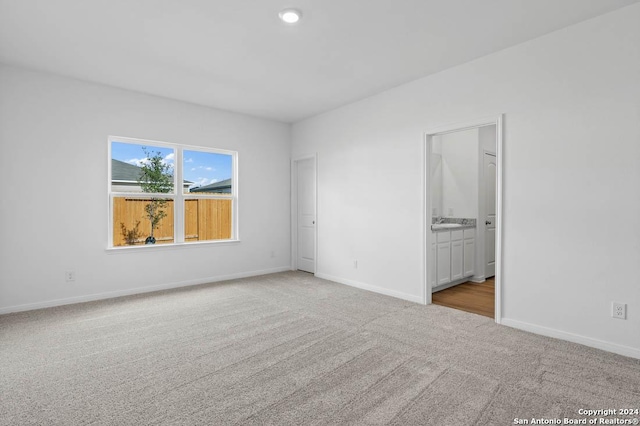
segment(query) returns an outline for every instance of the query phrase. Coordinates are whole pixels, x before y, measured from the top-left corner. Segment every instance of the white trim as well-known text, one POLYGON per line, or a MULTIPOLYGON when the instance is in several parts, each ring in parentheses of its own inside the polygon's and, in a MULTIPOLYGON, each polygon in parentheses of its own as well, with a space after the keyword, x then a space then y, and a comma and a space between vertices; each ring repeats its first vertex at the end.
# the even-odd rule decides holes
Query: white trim
POLYGON ((290 212, 291 232, 291 270, 297 270, 297 227, 298 223, 297 214, 297 162, 311 159, 314 160, 315 186, 315 210, 314 214, 315 218, 314 253, 314 276, 317 272, 318 260, 318 228, 319 224, 318 217, 318 162, 317 153, 305 155, 296 157, 291 159, 290 166, 291 183, 290 188, 290 194, 291 208, 290 212))
POLYGON ((461 122, 439 125, 428 128, 425 132, 425 134, 430 136, 437 135, 441 135, 449 133, 473 129, 475 128, 493 125, 497 124, 497 122, 502 120, 502 113, 498 117, 494 116, 488 116, 461 122))
MULTIPOLYGON (((174 211, 174 232, 173 239, 174 243, 183 244, 185 243, 185 226, 184 222, 186 205, 184 195, 184 190, 183 186, 178 186, 178 182, 184 182, 183 178, 184 174, 183 149, 175 149, 175 165, 173 169, 174 181, 174 188, 176 193, 179 193, 180 201, 173 203, 174 211)), ((233 200, 232 202, 232 210, 233 208, 233 200)))
POLYGON ((372 292, 420 304, 423 304, 423 300, 422 296, 417 296, 380 287, 356 281, 320 273, 316 273, 315 276, 319 278, 327 280, 372 292))
POLYGON ((502 230, 503 202, 502 198, 503 184, 503 114, 491 117, 479 118, 463 122, 435 126, 428 129, 423 133, 423 143, 424 147, 423 158, 423 213, 423 277, 424 283, 423 287, 422 304, 431 304, 431 288, 428 270, 429 265, 433 265, 434 261, 431 257, 431 205, 429 184, 430 180, 431 143, 432 136, 492 125, 496 125, 496 162, 497 166, 496 213, 496 264, 495 287, 495 322, 499 324, 502 322, 502 230))
POLYGON ((467 276, 444 284, 433 287, 432 288, 432 293, 434 288, 436 291, 441 291, 454 286, 470 281, 472 281, 472 276, 467 276))
POLYGON ((244 278, 281 272, 290 271, 289 265, 281 267, 231 274, 220 276, 196 279, 130 289, 113 291, 94 294, 34 303, 12 306, 0 308, 0 315, 15 312, 19 312, 85 302, 108 299, 119 297, 152 292, 170 289, 211 283, 241 278, 244 278))
POLYGON ((242 241, 238 239, 226 239, 224 240, 208 240, 189 242, 166 244, 143 245, 127 246, 106 247, 104 251, 108 254, 114 254, 139 251, 137 252, 148 252, 168 250, 180 250, 184 248, 200 247, 216 245, 236 244, 242 241))
POLYGON ((592 338, 551 328, 541 326, 506 318, 502 318, 502 325, 521 330, 545 336, 559 339, 579 344, 633 358, 640 359, 640 349, 621 345, 592 338))
POLYGON ((240 184, 239 179, 239 152, 235 151, 230 151, 233 152, 232 157, 232 170, 233 176, 231 192, 232 200, 232 226, 231 235, 233 240, 240 241, 239 228, 239 207, 240 203, 239 198, 239 188, 240 184))
POLYGON ((130 143, 140 145, 150 144, 167 148, 173 148, 177 145, 188 150, 192 150, 207 151, 222 154, 232 155, 238 151, 216 148, 193 145, 153 140, 149 140, 140 138, 117 136, 118 135, 109 135, 108 137, 110 141, 130 143))
POLYGON ((496 153, 497 175, 496 204, 496 250, 495 301, 495 320, 499 325, 502 321, 502 314, 503 310, 502 301, 502 270, 503 256, 502 251, 503 217, 504 213, 503 206, 503 172, 504 168, 503 159, 503 114, 500 114, 495 121, 496 129, 496 153))
POLYGON ((107 216, 107 247, 113 247, 113 221, 112 217, 113 207, 113 196, 110 194, 113 188, 112 179, 112 139, 110 135, 107 139, 107 175, 105 181, 106 181, 107 189, 106 193, 107 199, 107 209, 108 207, 107 216))
POLYGON ((422 286, 422 291, 421 304, 428 305, 432 303, 432 289, 429 280, 429 276, 428 265, 435 265, 435 259, 431 259, 431 249, 432 245, 431 238, 432 211, 431 200, 430 182, 431 166, 431 143, 432 137, 425 132, 423 146, 423 188, 422 193, 424 197, 423 208, 423 245, 424 249, 423 262, 423 282, 426 284, 422 286), (426 194, 429 194, 428 198, 426 194))

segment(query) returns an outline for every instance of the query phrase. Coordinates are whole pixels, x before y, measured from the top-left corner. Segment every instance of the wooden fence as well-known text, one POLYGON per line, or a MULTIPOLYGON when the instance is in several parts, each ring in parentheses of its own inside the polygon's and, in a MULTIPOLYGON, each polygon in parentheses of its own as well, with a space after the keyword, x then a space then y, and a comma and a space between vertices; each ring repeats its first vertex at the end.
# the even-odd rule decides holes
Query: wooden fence
MULTIPOLYGON (((226 239, 231 238, 231 200, 223 199, 190 199, 185 201, 185 242, 226 239)), ((121 197, 114 197, 113 202, 113 246, 123 246, 127 244, 121 225, 122 223, 128 231, 134 229, 139 220, 138 230, 139 236, 132 245, 141 245, 150 234, 151 230, 150 222, 146 215, 145 208, 150 200, 121 197)), ((169 200, 164 208, 167 215, 160 222, 154 231, 154 235, 157 244, 174 243, 174 200, 169 200)))

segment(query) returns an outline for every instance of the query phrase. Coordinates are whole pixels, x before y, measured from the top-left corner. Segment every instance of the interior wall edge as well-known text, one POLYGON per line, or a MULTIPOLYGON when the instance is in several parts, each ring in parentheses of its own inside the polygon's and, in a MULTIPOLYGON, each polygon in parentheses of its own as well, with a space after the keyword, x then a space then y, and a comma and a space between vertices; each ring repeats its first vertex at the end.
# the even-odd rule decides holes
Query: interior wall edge
POLYGON ((357 288, 376 293, 420 304, 424 304, 424 300, 422 296, 409 294, 376 286, 358 281, 353 280, 321 273, 316 273, 315 276, 323 279, 357 288))

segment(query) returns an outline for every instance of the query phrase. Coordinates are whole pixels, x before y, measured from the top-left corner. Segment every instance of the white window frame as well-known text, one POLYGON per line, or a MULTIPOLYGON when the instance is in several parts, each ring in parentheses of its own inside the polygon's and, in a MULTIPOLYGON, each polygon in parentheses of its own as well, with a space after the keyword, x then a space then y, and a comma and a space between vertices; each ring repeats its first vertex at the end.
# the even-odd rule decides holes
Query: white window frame
POLYGON ((108 225, 107 250, 111 251, 130 250, 152 250, 182 247, 195 247, 204 245, 233 243, 239 242, 238 209, 238 152, 229 150, 198 146, 180 144, 127 137, 108 136, 108 174, 107 178, 108 194, 108 225), (112 155, 111 148, 113 142, 117 142, 148 146, 149 148, 158 147, 173 149, 175 154, 174 161, 174 193, 154 193, 120 192, 112 191, 112 155), (113 246, 113 201, 116 197, 139 198, 143 199, 153 197, 173 200, 174 234, 174 242, 167 244, 153 244, 133 246, 113 246), (230 155, 232 159, 232 177, 231 194, 219 195, 208 194, 204 195, 197 195, 193 193, 184 193, 183 182, 184 168, 183 155, 184 150, 230 155), (222 240, 209 240, 189 242, 185 242, 185 226, 184 222, 185 202, 189 199, 220 199, 231 200, 232 205, 231 224, 231 238, 222 240))

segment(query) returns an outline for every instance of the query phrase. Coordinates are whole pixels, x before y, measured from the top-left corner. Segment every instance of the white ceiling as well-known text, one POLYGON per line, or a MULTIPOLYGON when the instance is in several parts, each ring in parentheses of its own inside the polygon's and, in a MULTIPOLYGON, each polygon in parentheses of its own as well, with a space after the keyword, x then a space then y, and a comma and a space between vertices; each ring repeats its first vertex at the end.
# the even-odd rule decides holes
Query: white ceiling
POLYGON ((224 0, 0 0, 0 62, 37 69, 128 89, 286 122, 294 122, 491 53, 636 2, 640 0, 224 0), (303 11, 303 20, 297 26, 288 26, 278 21, 278 11, 291 5, 303 11))

